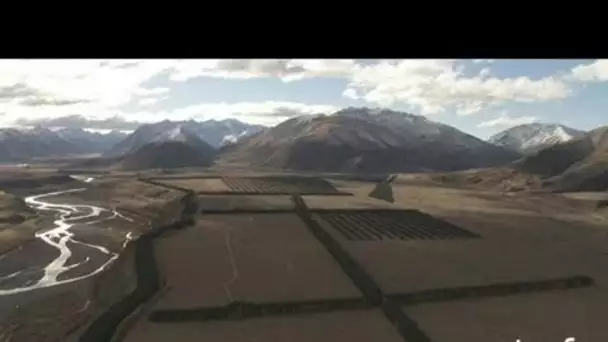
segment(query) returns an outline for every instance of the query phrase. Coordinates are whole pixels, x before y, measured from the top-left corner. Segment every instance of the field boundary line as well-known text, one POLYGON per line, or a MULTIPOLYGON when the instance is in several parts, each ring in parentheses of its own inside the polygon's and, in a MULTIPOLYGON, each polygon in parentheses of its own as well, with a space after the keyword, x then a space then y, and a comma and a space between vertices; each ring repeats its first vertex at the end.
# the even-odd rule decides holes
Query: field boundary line
POLYGON ((414 320, 407 316, 398 304, 389 297, 384 295, 380 287, 361 265, 327 232, 314 220, 306 204, 300 195, 294 195, 293 199, 296 206, 296 211, 315 238, 320 242, 333 257, 353 283, 361 292, 368 303, 373 306, 379 306, 384 315, 395 327, 397 331, 404 341, 411 342, 431 342, 430 338, 418 325, 414 320))

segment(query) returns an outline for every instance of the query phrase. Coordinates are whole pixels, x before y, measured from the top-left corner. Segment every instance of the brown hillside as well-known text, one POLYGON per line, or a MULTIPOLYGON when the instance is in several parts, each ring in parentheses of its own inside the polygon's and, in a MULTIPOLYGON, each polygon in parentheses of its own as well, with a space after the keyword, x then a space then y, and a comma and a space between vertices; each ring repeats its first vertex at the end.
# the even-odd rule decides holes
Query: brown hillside
POLYGON ((475 139, 474 144, 464 145, 455 143, 463 133, 453 129, 446 129, 432 138, 408 135, 404 131, 376 121, 350 116, 332 115, 306 118, 297 118, 289 120, 275 127, 222 150, 220 160, 228 162, 239 162, 261 167, 307 171, 371 173, 402 172, 451 171, 479 167, 505 164, 515 159, 518 155, 475 139))
POLYGON ((145 145, 136 151, 124 157, 120 165, 123 169, 134 170, 163 168, 198 167, 205 167, 211 165, 213 160, 213 156, 209 150, 205 151, 192 145, 182 141, 164 141, 166 142, 152 143, 145 145))
POLYGON ((595 191, 608 191, 608 127, 603 127, 590 132, 584 136, 564 143, 545 148, 532 155, 522 158, 506 168, 477 170, 470 172, 455 173, 435 176, 435 180, 447 183, 513 191, 536 189, 543 189, 560 192, 595 191))

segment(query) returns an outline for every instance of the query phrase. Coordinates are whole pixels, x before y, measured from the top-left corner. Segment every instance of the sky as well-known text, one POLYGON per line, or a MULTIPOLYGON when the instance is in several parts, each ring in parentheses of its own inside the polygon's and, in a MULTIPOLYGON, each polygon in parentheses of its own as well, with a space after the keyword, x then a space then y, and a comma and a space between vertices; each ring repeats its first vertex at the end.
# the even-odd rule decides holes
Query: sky
POLYGON ((536 122, 561 123, 577 129, 589 130, 608 123, 608 60, 501 60, 407 59, 399 60, 291 59, 230 59, 217 60, 203 59, 95 60, 89 59, 67 60, 10 60, 0 60, 0 127, 17 127, 37 124, 105 130, 109 129, 132 130, 140 123, 165 120, 201 120, 234 118, 244 122, 273 126, 295 115, 330 114, 344 107, 388 108, 423 116, 452 126, 483 139, 515 125, 536 122))

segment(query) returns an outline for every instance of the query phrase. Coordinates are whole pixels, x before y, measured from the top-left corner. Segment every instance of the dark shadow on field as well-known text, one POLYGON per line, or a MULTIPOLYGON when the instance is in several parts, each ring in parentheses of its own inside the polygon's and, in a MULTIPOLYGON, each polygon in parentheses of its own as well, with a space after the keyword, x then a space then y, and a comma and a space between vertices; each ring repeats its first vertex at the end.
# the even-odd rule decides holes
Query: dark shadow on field
POLYGON ((608 200, 599 200, 596 205, 596 209, 599 209, 597 210, 608 208, 608 200))

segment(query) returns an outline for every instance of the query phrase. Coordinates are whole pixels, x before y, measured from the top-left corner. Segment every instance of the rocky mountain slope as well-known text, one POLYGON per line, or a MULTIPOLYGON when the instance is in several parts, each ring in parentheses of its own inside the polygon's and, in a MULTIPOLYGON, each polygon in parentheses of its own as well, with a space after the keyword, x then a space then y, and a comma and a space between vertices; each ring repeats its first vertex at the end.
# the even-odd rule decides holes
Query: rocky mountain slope
POLYGON ((119 166, 124 169, 131 170, 158 169, 164 169, 186 167, 204 167, 212 165, 214 153, 205 153, 193 145, 183 141, 164 141, 160 142, 150 143, 143 146, 134 152, 122 157, 119 166))
POLYGON ((431 121, 423 117, 389 110, 374 110, 366 108, 348 108, 330 115, 306 116, 290 119, 269 130, 264 131, 222 151, 220 161, 225 162, 248 163, 252 165, 271 168, 316 171, 347 172, 405 172, 446 171, 491 166, 505 164, 518 158, 519 154, 485 142, 452 127, 431 121))
POLYGON ((520 171, 536 175, 545 179, 545 186, 558 191, 608 191, 608 125, 594 130, 581 137, 543 149, 516 162, 514 167, 520 171))
POLYGON ((191 167, 202 167, 211 165, 216 153, 215 149, 192 132, 183 125, 178 125, 171 129, 164 131, 159 134, 150 142, 124 155, 120 159, 120 167, 127 169, 145 169, 168 168, 191 167))
POLYGON ((530 190, 544 190, 560 192, 601 191, 608 191, 608 125, 594 130, 582 136, 563 143, 552 145, 524 157, 504 167, 434 175, 433 179, 445 183, 460 186, 471 186, 510 192, 530 190))
POLYGON ((493 136, 489 140, 489 142, 509 149, 527 154, 533 153, 546 147, 569 141, 575 138, 583 136, 585 132, 562 125, 558 124, 552 124, 534 123, 530 124, 521 125, 508 129, 493 136))
POLYGON ((166 120, 155 123, 143 125, 117 144, 104 155, 108 157, 113 157, 127 154, 135 151, 145 145, 163 138, 171 134, 178 126, 186 129, 211 146, 217 148, 229 143, 235 142, 250 135, 258 133, 264 128, 263 126, 246 124, 234 119, 229 119, 220 121, 211 120, 199 122, 193 120, 187 121, 172 121, 166 120))
POLYGON ((189 121, 187 127, 198 135, 199 137, 210 145, 217 148, 231 143, 235 143, 241 139, 251 135, 253 135, 265 129, 265 126, 248 124, 235 119, 227 119, 223 120, 209 120, 201 122, 189 121))

